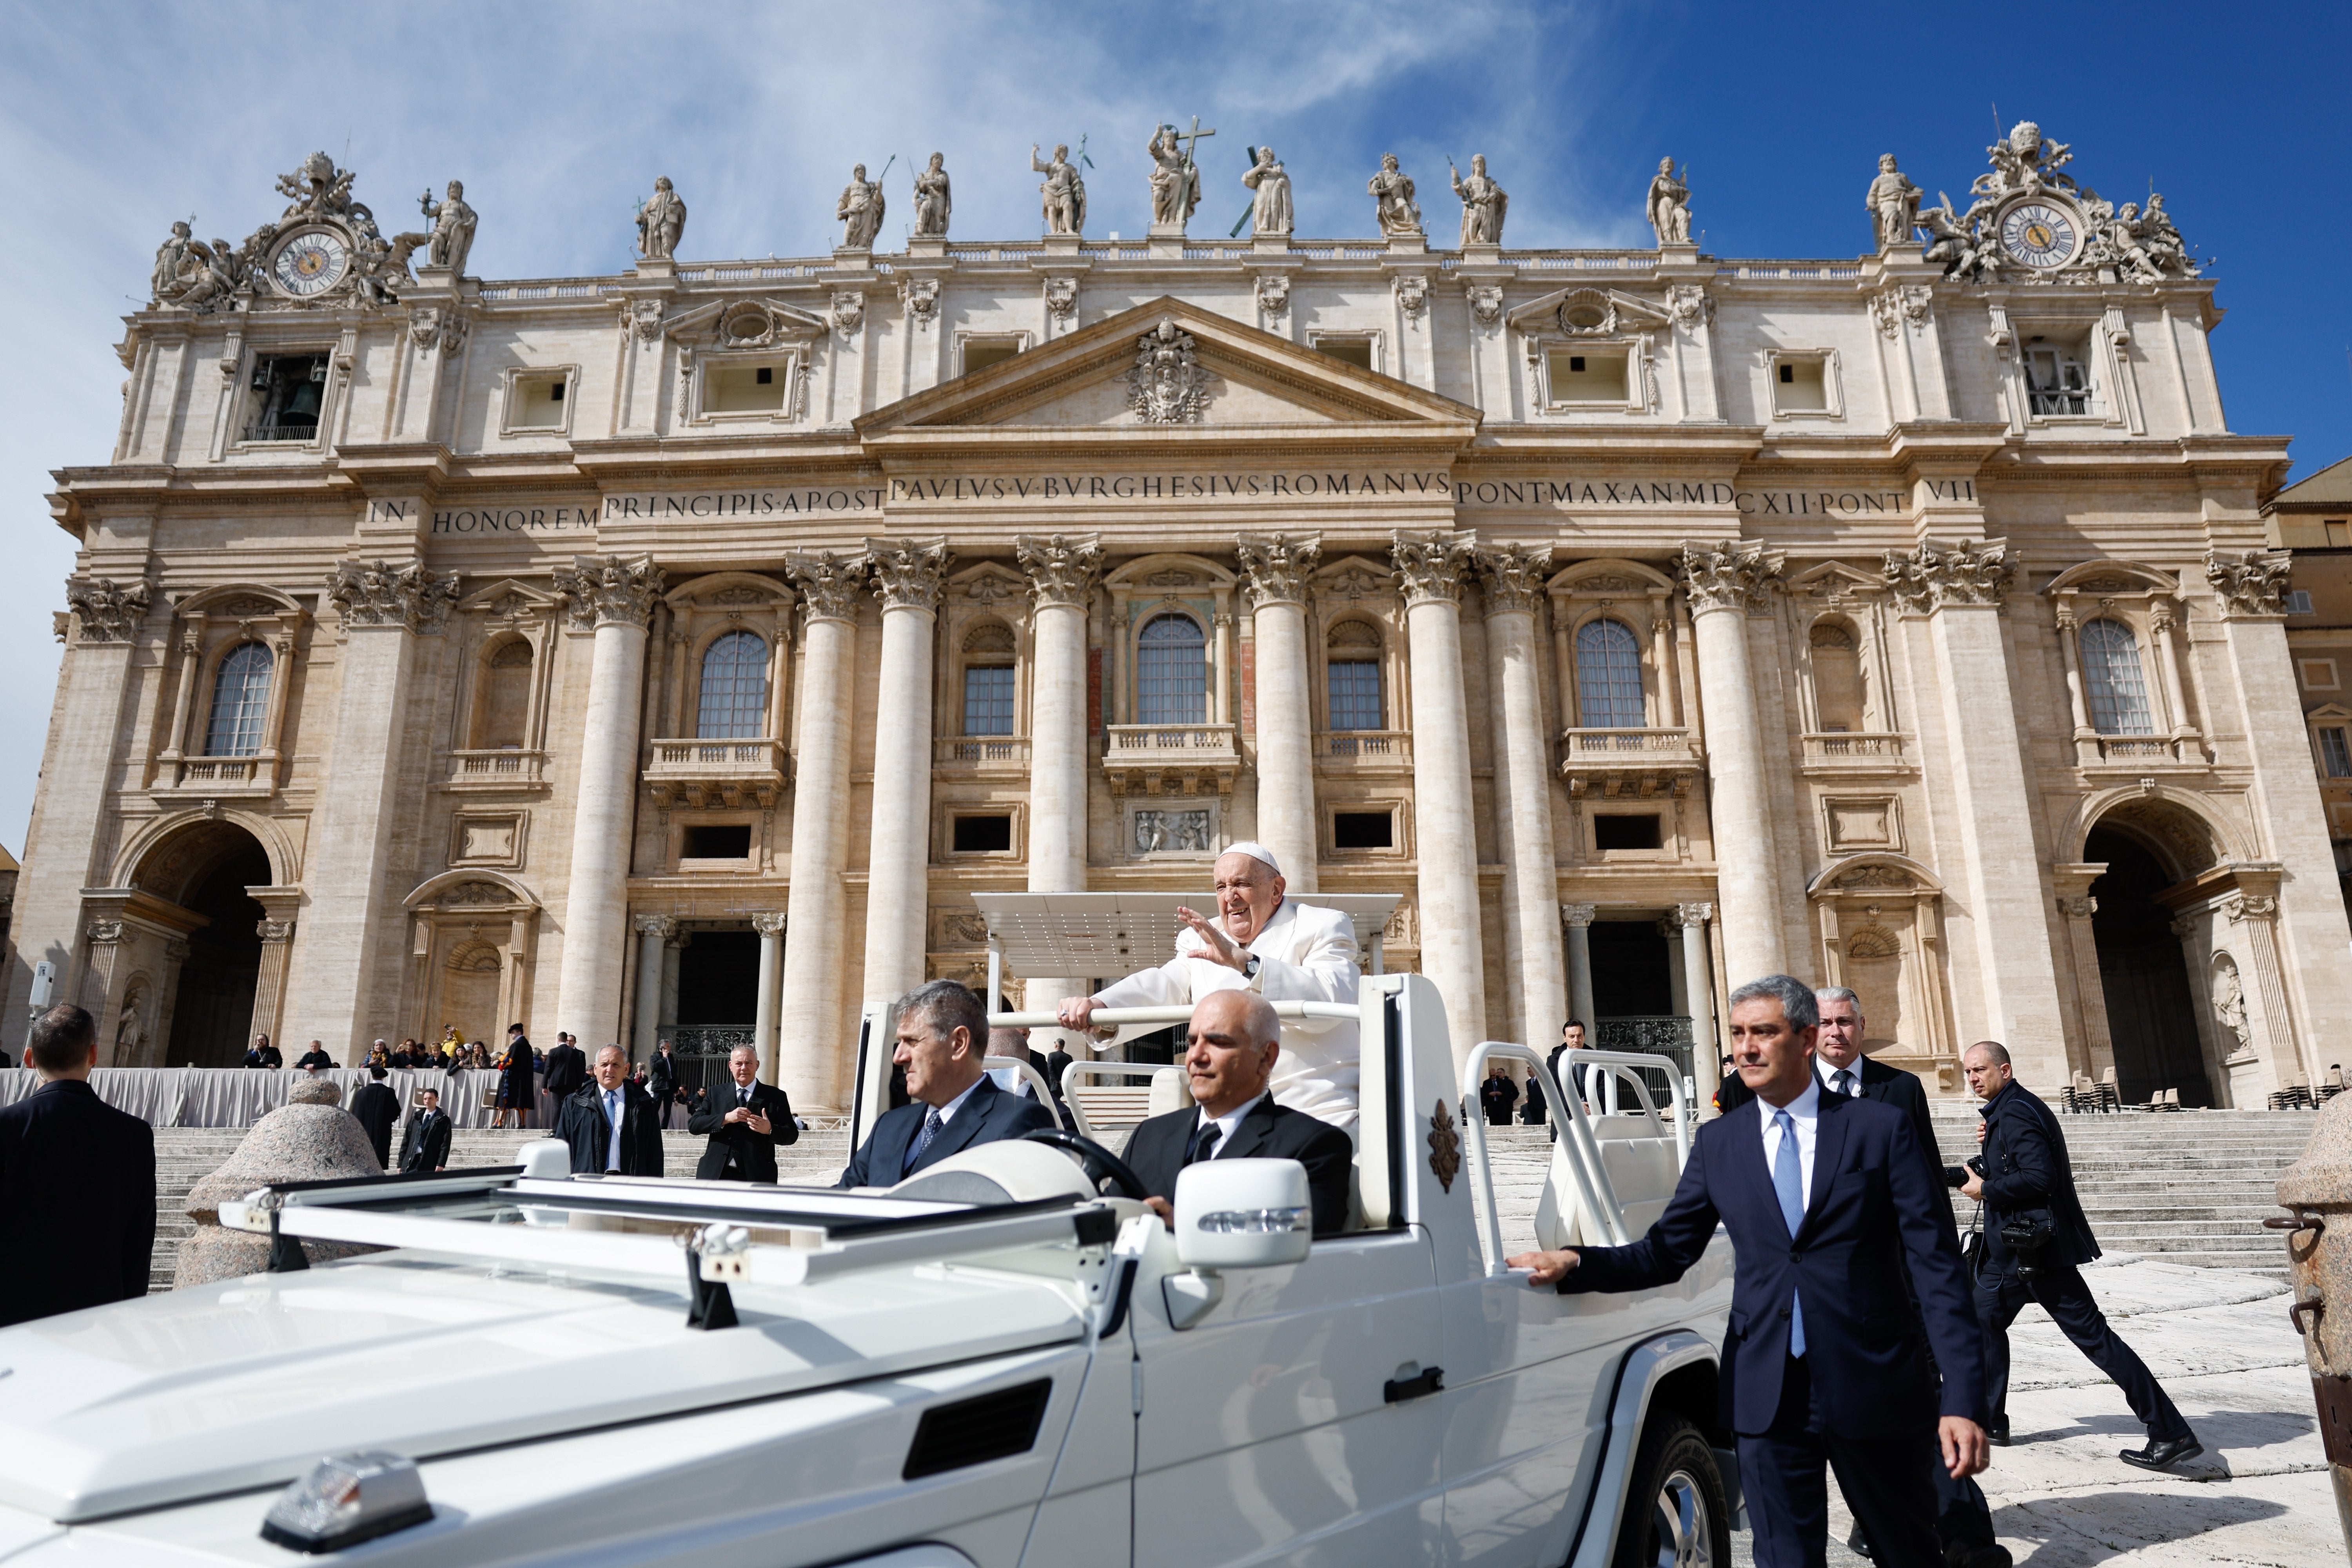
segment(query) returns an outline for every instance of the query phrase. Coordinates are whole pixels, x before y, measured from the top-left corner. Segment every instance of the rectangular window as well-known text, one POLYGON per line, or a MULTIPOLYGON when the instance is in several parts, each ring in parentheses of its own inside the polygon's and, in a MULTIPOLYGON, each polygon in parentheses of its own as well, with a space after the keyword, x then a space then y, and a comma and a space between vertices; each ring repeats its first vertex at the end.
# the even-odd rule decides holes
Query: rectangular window
POLYGON ((957 853, 1008 853, 1012 848, 1012 817, 1008 815, 960 816, 953 818, 951 844, 957 853))
POLYGON ((962 374, 968 375, 1013 358, 1022 351, 1018 339, 971 339, 964 342, 961 348, 962 374))
POLYGON ((1820 357, 1785 358, 1777 362, 1773 389, 1775 412, 1780 413, 1826 412, 1829 408, 1826 362, 1820 357))
POLYGON ((1628 355, 1624 350, 1589 350, 1581 353, 1554 352, 1549 355, 1549 402, 1556 405, 1622 405, 1628 401, 1628 355))
POLYGON ((2345 520, 2326 520, 2324 526, 2326 545, 2331 548, 2344 548, 2352 545, 2352 522, 2345 520))
POLYGON ((2335 690, 2340 687, 2336 664, 2334 659, 2305 659, 2301 662, 2300 668, 2303 683, 2306 689, 2320 690, 2335 690))
POLYGON ((2092 385, 2083 343, 2052 343, 2037 338, 2027 344, 2024 360, 2032 413, 2037 416, 2088 415, 2095 412, 2092 385))
POLYGON ((1013 734, 1014 670, 1011 666, 971 667, 965 670, 963 733, 969 736, 1013 734))
POLYGON ((2309 590, 2291 590, 2285 595, 2284 609, 2289 616, 2315 614, 2309 590))
POLYGON ((1324 336, 1315 340, 1314 348, 1326 355, 1370 372, 1377 372, 1373 340, 1367 336, 1324 336))
POLYGON ((509 393, 515 403, 509 420, 509 428, 559 430, 563 426, 566 384, 564 377, 517 377, 509 393))
POLYGON ((1596 849, 1602 852, 1655 850, 1662 847, 1661 820, 1660 816, 1604 814, 1593 816, 1596 849))
POLYGON ((685 826, 682 836, 681 858, 690 860, 718 859, 742 860, 750 857, 751 827, 749 824, 701 825, 685 826))
POLYGON ((1334 731, 1370 731, 1384 728, 1379 663, 1372 660, 1333 660, 1328 664, 1329 728, 1334 731))
POLYGON ((788 377, 777 374, 776 365, 754 365, 721 363, 709 364, 705 371, 702 410, 705 415, 772 413, 782 411, 788 377))
POLYGON ((1333 847, 1339 850, 1364 849, 1385 849, 1393 847, 1393 812, 1339 812, 1334 814, 1333 847))
POLYGON ((2323 727, 2317 731, 2324 773, 2330 778, 2352 778, 2352 743, 2347 743, 2347 730, 2342 726, 2323 727))

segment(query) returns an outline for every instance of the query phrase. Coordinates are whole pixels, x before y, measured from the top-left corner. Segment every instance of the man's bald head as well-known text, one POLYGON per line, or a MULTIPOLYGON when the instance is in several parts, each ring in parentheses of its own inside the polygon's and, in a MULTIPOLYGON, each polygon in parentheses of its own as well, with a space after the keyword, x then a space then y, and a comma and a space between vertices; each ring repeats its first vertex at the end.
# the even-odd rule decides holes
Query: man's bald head
POLYGON ((1229 988, 1211 993, 1195 1006, 1189 1024, 1185 1064, 1194 1099, 1213 1116, 1223 1116, 1264 1093, 1278 1054, 1279 1022, 1270 1003, 1255 993, 1229 988))

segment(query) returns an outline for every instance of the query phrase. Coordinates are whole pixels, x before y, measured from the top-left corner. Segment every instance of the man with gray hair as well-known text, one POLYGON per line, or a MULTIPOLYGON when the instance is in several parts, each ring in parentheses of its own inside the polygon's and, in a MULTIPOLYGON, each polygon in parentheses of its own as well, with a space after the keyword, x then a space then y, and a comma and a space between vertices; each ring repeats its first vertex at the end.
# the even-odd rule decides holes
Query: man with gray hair
POLYGON ((759 1055, 755 1046, 737 1045, 729 1057, 729 1081, 712 1088, 703 1104, 689 1117, 688 1132, 709 1138, 695 1174, 702 1180, 732 1179, 774 1184, 780 1171, 774 1149, 796 1142, 799 1131, 788 1098, 781 1088, 758 1081, 759 1055))
POLYGON ((984 1005, 972 991, 957 982, 940 979, 908 992, 898 1004, 897 1042, 892 1061, 904 1071, 909 1103, 884 1113, 853 1157, 837 1184, 844 1188, 888 1187, 958 1152, 986 1142, 1013 1139, 1057 1125, 1052 1111, 1031 1099, 1003 1092, 983 1068, 989 1031, 984 1005))
POLYGON ((593 1079, 559 1104, 556 1135, 570 1147, 573 1173, 661 1176, 665 1173, 657 1111, 647 1091, 630 1079, 628 1057, 618 1044, 607 1044, 600 1048, 593 1063, 593 1079))

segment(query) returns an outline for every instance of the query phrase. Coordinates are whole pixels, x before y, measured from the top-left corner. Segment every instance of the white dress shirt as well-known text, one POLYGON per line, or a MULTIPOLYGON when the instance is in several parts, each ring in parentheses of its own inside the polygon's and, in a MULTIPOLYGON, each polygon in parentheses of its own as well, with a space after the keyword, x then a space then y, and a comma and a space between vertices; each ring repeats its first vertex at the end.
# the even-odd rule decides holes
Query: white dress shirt
POLYGON ((1213 1159, 1221 1156, 1228 1150, 1243 1121, 1259 1101, 1266 1098, 1266 1090, 1262 1092, 1223 1116, 1212 1118, 1203 1108, 1200 1110, 1196 1120, 1195 1135, 1205 1126, 1213 1121, 1219 1129, 1219 1138, 1209 1157, 1213 1159))
POLYGON ((622 1131, 625 1117, 625 1100, 624 1088, 615 1088, 600 1093, 610 1127, 607 1159, 604 1167, 607 1171, 617 1171, 621 1168, 622 1131))
POLYGON ((938 1111, 942 1128, 948 1123, 979 1087, 980 1079, 975 1079, 971 1085, 945 1105, 938 1108, 938 1111))
POLYGON ((1802 1205, 1809 1212, 1812 1195, 1814 1162, 1821 1100, 1825 1086, 1816 1077, 1797 1099, 1785 1107, 1776 1108, 1760 1097, 1756 1102, 1762 1118, 1763 1152, 1768 1173, 1774 1168, 1782 1135, 1776 1118, 1776 1110, 1785 1110, 1790 1118, 1795 1132, 1801 1181, 1802 1205))
POLYGON ((1843 1092, 1846 1098, 1860 1099, 1863 1093, 1862 1072, 1863 1058, 1858 1058, 1851 1067, 1842 1069, 1833 1068, 1816 1058, 1817 1077, 1827 1092, 1841 1093, 1832 1081, 1839 1071, 1843 1071, 1849 1075, 1850 1089, 1843 1092))

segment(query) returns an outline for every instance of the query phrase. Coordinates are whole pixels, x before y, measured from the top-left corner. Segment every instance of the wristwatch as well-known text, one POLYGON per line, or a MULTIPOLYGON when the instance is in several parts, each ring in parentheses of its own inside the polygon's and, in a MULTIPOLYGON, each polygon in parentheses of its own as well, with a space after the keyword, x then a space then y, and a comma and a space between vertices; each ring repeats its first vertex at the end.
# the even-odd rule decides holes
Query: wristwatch
POLYGON ((1257 981, 1262 963, 1260 956, 1253 952, 1246 955, 1245 962, 1243 968, 1243 973, 1254 984, 1257 981))

